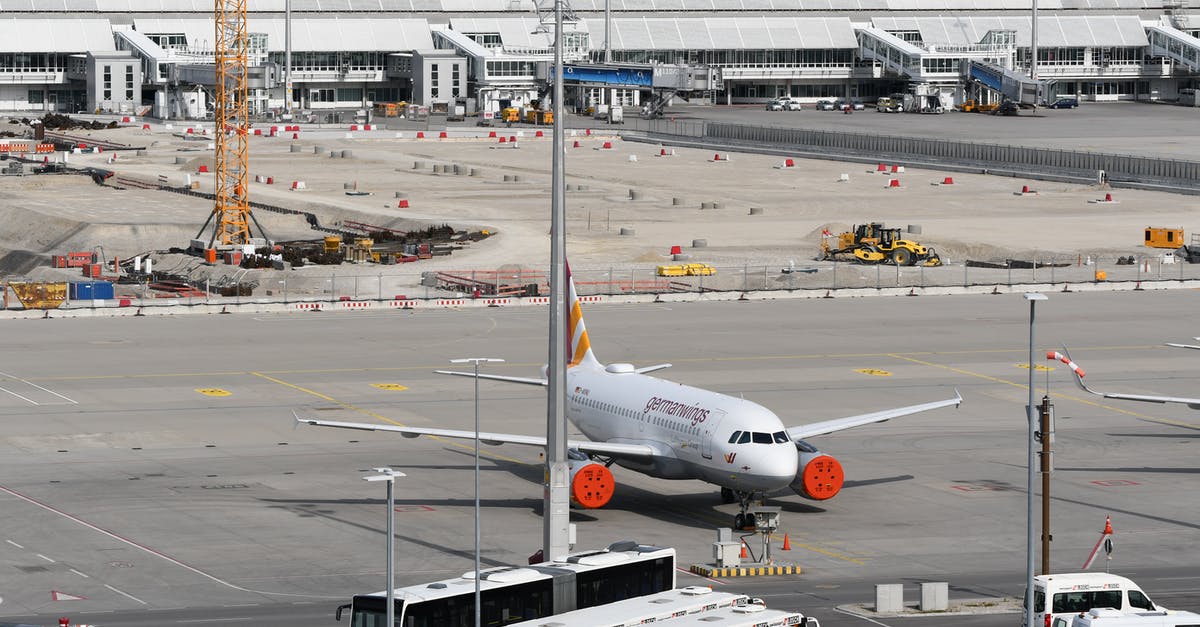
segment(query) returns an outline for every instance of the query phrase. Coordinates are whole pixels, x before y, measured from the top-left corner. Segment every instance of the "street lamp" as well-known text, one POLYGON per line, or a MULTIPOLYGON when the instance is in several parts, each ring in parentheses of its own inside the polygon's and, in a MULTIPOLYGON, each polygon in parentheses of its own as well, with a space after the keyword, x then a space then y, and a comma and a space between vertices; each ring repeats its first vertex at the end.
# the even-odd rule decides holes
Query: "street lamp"
POLYGON ((481 627, 480 577, 480 506, 479 473, 479 445, 480 441, 479 416, 479 368, 481 363, 503 363, 504 359, 494 358, 464 358, 449 360, 454 364, 472 363, 474 367, 474 419, 475 425, 474 452, 474 605, 475 627, 481 627))
POLYGON ((1035 444, 1036 408, 1034 402, 1034 339, 1036 302, 1048 299, 1045 295, 1040 293, 1024 293, 1024 297, 1030 304, 1029 318, 1028 385, 1028 399, 1027 410, 1028 432, 1027 436, 1028 456, 1027 497, 1027 540, 1025 622, 1026 627, 1035 627, 1034 618, 1034 537, 1034 524, 1035 444))
POLYGON ((365 476, 363 480, 371 482, 376 481, 387 481, 387 516, 386 531, 387 535, 386 542, 387 563, 386 574, 387 581, 386 598, 386 626, 391 627, 395 625, 394 587, 394 478, 407 476, 405 474, 387 467, 373 468, 373 471, 381 474, 365 476))

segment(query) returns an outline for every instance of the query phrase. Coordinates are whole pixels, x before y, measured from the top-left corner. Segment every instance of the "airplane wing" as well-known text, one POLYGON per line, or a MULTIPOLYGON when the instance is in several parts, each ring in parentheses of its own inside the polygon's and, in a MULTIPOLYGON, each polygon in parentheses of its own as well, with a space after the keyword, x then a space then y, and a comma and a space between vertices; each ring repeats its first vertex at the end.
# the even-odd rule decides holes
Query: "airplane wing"
MULTIPOLYGON (((1200 350, 1200 345, 1195 345, 1175 343, 1166 343, 1167 346, 1183 348, 1191 349, 1200 350)), ((1200 336, 1194 339, 1200 340, 1200 336)))
MULTIPOLYGON (((474 440, 475 431, 428 428, 406 427, 385 424, 332 421, 304 418, 293 412, 297 424, 357 430, 395 432, 406 438, 415 438, 424 435, 448 438, 474 440)), ((649 445, 621 443, 610 443, 568 440, 568 447, 587 453, 630 458, 649 458, 656 454, 656 450, 649 445)), ((480 442, 491 445, 510 444, 518 444, 542 447, 546 446, 546 437, 499 433, 479 432, 480 442)))
POLYGON ((890 419, 950 406, 958 406, 963 400, 957 389, 955 398, 880 411, 875 412, 792 427, 786 430, 790 440, 796 441, 827 434, 872 423, 882 422, 890 419))
MULTIPOLYGON (((490 374, 479 374, 477 378, 482 379, 493 380, 530 385, 547 386, 548 384, 547 379, 537 378, 516 377, 490 374)), ((435 370, 434 373, 448 375, 470 377, 476 377, 475 373, 471 372, 450 371, 442 370, 435 370)))
MULTIPOLYGON (((1063 355, 1056 352, 1047 352, 1047 358, 1052 360, 1056 359, 1065 363, 1071 368, 1076 384, 1084 391, 1105 398, 1143 402, 1160 403, 1171 403, 1184 404, 1193 409, 1200 409, 1200 398, 1175 397, 1106 392, 1097 391, 1087 387, 1083 380, 1085 373, 1071 359, 1065 346, 1063 355)), ((1167 345, 1189 348, 1200 348, 1186 345, 1179 345, 1169 344, 1167 345)))

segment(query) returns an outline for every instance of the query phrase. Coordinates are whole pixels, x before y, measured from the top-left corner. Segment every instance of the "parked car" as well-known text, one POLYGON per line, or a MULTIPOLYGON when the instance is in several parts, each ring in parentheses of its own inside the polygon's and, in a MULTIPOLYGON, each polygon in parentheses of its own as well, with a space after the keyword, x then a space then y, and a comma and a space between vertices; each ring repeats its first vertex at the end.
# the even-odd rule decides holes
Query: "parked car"
POLYGON ((798 111, 802 109, 801 103, 799 101, 788 98, 779 99, 785 110, 790 111, 798 111))
POLYGON ((821 100, 816 103, 816 109, 820 111, 832 111, 837 110, 837 106, 835 102, 830 100, 821 100))
POLYGON ((861 100, 852 101, 851 105, 854 110, 859 111, 865 110, 865 105, 861 100))
POLYGON ((1075 108, 1079 106, 1079 103, 1077 99, 1072 97, 1066 98, 1059 98, 1047 106, 1047 108, 1054 109, 1062 109, 1075 108))
POLYGON ((770 100, 766 105, 765 109, 768 111, 784 111, 784 106, 782 102, 778 100, 770 100))

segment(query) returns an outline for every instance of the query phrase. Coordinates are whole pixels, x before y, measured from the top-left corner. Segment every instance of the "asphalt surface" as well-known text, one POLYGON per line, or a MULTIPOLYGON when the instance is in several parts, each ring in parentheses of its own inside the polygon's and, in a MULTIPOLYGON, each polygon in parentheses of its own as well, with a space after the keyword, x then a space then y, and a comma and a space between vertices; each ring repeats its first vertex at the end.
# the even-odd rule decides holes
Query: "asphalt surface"
MULTIPOLYGON (((383 589, 384 490, 359 478, 371 468, 389 464, 407 473, 397 493, 397 573, 401 585, 456 576, 471 569, 472 463, 469 444, 292 426, 291 409, 323 418, 469 428, 473 420, 470 382, 431 374, 455 357, 490 356, 508 359, 493 371, 533 377, 544 360, 545 309, 502 309, 11 321, 2 336, 0 475, 0 621, 53 624, 59 616, 94 625, 188 624, 192 622, 331 625, 333 608, 354 593, 383 589)), ((775 496, 793 549, 782 557, 803 567, 800 577, 709 582, 809 612, 828 625, 862 624, 836 607, 873 602, 874 583, 905 582, 913 597, 919 581, 949 581, 952 599, 1017 596, 1024 580, 1027 303, 1016 295, 594 306, 585 311, 594 346, 601 360, 675 364, 663 377, 751 398, 775 410, 788 425, 964 394, 964 405, 813 440, 847 469, 847 484, 838 498, 818 504, 789 494, 775 496)), ((1053 571, 1076 570, 1110 514, 1117 532, 1112 570, 1133 577, 1164 605, 1200 610, 1194 550, 1200 531, 1193 448, 1200 419, 1187 407, 1109 402, 1079 392, 1058 363, 1037 375, 1037 393, 1049 380, 1058 415, 1052 515, 1053 571)), ((1038 351, 1067 344, 1096 388, 1143 393, 1191 395, 1196 352, 1161 346, 1193 336, 1191 291, 1054 294, 1038 308, 1038 351)), ((682 565, 709 560, 716 527, 729 523, 735 507, 721 504, 715 488, 697 481, 665 482, 617 469, 618 493, 607 509, 573 512, 581 549, 627 538, 677 547, 682 565)), ((521 563, 540 545, 541 473, 536 449, 486 446, 482 480, 484 564, 521 563)), ((483 429, 536 434, 546 403, 537 389, 485 382, 480 386, 483 429)), ((1012 613, 938 620, 983 627, 1014 624, 1012 613)), ((936 622, 925 617, 882 620, 897 625, 936 622)), ((681 572, 679 585, 704 582, 681 572)))

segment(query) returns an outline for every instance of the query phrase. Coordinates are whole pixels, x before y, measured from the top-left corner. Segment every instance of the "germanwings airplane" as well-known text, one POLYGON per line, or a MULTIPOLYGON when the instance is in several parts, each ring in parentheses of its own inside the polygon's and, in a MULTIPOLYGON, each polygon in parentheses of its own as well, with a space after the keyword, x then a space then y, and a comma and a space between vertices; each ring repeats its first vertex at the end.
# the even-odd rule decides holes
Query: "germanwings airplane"
MULTIPOLYGON (((1081 389, 1091 394, 1111 399, 1158 403, 1170 403, 1185 404, 1191 409, 1200 409, 1200 398, 1161 396, 1096 391, 1086 386, 1083 380, 1085 373, 1070 357, 1065 346, 1063 354, 1052 351, 1047 352, 1047 359, 1062 361, 1071 369, 1077 384, 1081 389)), ((1200 350, 1200 345, 1196 345, 1173 343, 1166 343, 1166 346, 1200 350)))
MULTIPOLYGON (((589 440, 568 440, 572 503, 585 508, 600 508, 611 500, 616 482, 609 468, 613 463, 661 479, 697 479, 719 486, 723 503, 740 502, 740 512, 734 517, 734 528, 753 527, 755 518, 746 509, 770 492, 789 487, 800 496, 821 501, 836 496, 844 482, 841 463, 803 440, 807 438, 962 403, 961 395, 948 399, 786 428, 776 414, 761 405, 739 398, 646 375, 671 365, 663 364, 639 368, 627 363, 600 364, 592 351, 574 284, 568 273, 570 350, 566 381, 568 418, 589 440)), ((373 431, 393 431, 410 438, 426 435, 473 440, 475 431, 318 420, 296 417, 299 424, 373 431)), ((546 447, 545 436, 492 433, 479 433, 480 442, 495 445, 506 443, 546 447)), ((479 378, 546 387, 546 366, 538 379, 480 373, 479 378)), ((472 377, 472 372, 436 371, 441 374, 472 377)))

